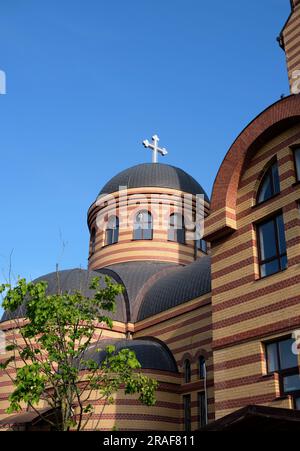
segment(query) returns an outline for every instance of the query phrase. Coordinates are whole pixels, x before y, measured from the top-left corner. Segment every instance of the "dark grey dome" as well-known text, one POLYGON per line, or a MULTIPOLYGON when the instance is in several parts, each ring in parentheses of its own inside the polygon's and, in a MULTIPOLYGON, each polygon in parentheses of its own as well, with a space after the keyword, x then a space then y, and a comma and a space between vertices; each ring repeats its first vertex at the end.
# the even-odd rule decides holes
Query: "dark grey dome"
POLYGON ((137 358, 143 369, 151 369, 172 372, 178 372, 176 362, 168 347, 160 342, 150 339, 145 339, 129 340, 123 339, 109 340, 105 339, 99 341, 96 345, 92 345, 85 357, 93 360, 100 364, 104 360, 106 355, 105 348, 109 345, 114 345, 117 351, 124 349, 129 349, 135 352, 137 358))
POLYGON ((119 191, 119 186, 126 186, 128 189, 142 187, 154 187, 169 188, 183 191, 184 192, 196 195, 197 194, 204 194, 205 200, 209 201, 207 195, 199 183, 191 176, 181 169, 173 166, 159 163, 143 163, 127 169, 114 176, 111 180, 107 182, 98 195, 108 194, 119 191))
POLYGON ((138 321, 142 320, 188 301, 196 298, 211 291, 211 280, 210 257, 206 256, 184 267, 173 269, 167 274, 157 280, 145 294, 138 315, 138 321))
MULTIPOLYGON (((101 276, 101 271, 89 271, 76 268, 77 269, 64 270, 47 274, 34 280, 34 282, 39 282, 44 281, 48 283, 47 294, 49 295, 58 293, 58 283, 60 291, 65 292, 73 293, 80 290, 85 296, 90 297, 94 296, 94 291, 89 288, 91 280, 95 277, 101 276)), ((116 298, 116 312, 110 315, 114 320, 124 322, 128 321, 129 317, 129 306, 123 293, 116 298)), ((25 313, 26 305, 23 304, 14 314, 8 312, 4 312, 1 322, 14 318, 23 317, 25 313)), ((119 283, 116 279, 115 283, 119 283)), ((111 275, 114 280, 113 274, 111 275)))
POLYGON ((129 305, 130 313, 130 320, 134 322, 136 321, 138 312, 142 301, 143 301, 143 296, 151 284, 174 268, 176 268, 180 265, 164 262, 135 261, 131 262, 127 262, 111 265, 100 269, 99 273, 106 274, 125 287, 124 296, 129 305))

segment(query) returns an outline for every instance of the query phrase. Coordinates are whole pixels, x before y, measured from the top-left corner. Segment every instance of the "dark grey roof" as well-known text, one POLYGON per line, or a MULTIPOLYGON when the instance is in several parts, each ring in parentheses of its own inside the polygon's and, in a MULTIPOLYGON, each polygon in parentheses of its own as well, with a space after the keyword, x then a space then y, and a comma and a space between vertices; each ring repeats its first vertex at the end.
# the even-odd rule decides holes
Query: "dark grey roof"
MULTIPOLYGON (((58 282, 59 284, 60 291, 72 293, 79 290, 87 297, 92 297, 94 292, 95 291, 89 288, 91 280, 95 277, 99 277, 99 272, 80 269, 76 268, 77 269, 64 270, 47 274, 34 280, 34 282, 46 281, 48 284, 47 295, 56 294, 58 290, 58 282)), ((129 307, 123 294, 117 297, 116 302, 116 312, 110 316, 117 321, 126 322, 128 319, 129 311, 129 307)), ((5 321, 14 318, 24 316, 26 306, 24 304, 19 310, 14 313, 14 315, 8 312, 4 312, 1 321, 5 321)), ((115 280, 116 284, 120 282, 115 280)))
MULTIPOLYGON (((81 269, 66 270, 58 272, 60 288, 64 292, 74 292, 79 290, 87 296, 93 296, 93 291, 89 289, 90 282, 93 277, 104 275, 109 275, 115 282, 123 285, 125 289, 123 293, 116 298, 116 312, 110 316, 116 321, 126 322, 130 321, 135 322, 141 320, 176 306, 207 293, 211 291, 210 280, 210 258, 206 256, 184 267, 174 264, 162 262, 146 262, 148 261, 122 263, 109 266, 96 271, 89 271, 81 269)), ((57 294, 57 273, 54 272, 40 277, 34 281, 46 281, 48 285, 48 294, 57 294)), ((23 317, 25 310, 25 304, 13 316, 5 311, 0 321, 5 321, 15 317, 23 317)))
POLYGON ((132 322, 136 321, 137 316, 144 293, 148 287, 148 283, 154 282, 165 274, 170 270, 179 266, 171 263, 159 262, 139 261, 137 262, 129 262, 111 265, 99 270, 102 274, 107 274, 119 283, 122 283, 126 289, 124 296, 127 296, 130 307, 130 316, 132 322))
POLYGON ((146 339, 129 340, 121 339, 110 340, 104 339, 95 345, 91 345, 89 353, 85 355, 85 358, 89 358, 94 360, 100 364, 104 359, 106 355, 105 348, 109 345, 113 344, 116 348, 116 352, 126 348, 134 351, 139 362, 140 362, 142 369, 154 369, 172 372, 178 372, 176 361, 166 345, 153 339, 146 339))
POLYGON ((150 289, 146 292, 138 314, 137 320, 142 320, 193 299, 211 291, 211 280, 210 257, 206 256, 186 266, 173 269, 154 283, 150 289))
POLYGON ((209 198, 199 183, 191 176, 181 169, 173 166, 159 163, 143 163, 129 168, 121 172, 108 181, 99 194, 108 194, 119 191, 119 186, 126 186, 128 189, 142 187, 158 187, 175 189, 192 194, 204 194, 206 201, 209 198))

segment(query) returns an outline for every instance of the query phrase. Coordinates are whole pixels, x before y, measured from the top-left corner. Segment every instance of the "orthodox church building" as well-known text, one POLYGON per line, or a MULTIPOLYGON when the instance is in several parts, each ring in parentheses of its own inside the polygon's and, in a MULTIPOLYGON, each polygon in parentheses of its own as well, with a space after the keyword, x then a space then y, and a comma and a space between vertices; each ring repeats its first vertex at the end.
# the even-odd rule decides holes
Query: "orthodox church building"
MULTIPOLYGON (((136 352, 144 373, 158 380, 157 401, 154 407, 144 407, 133 397, 119 393, 114 404, 106 407, 101 417, 100 429, 193 431, 203 428, 214 430, 256 427, 300 427, 300 359, 297 353, 297 340, 300 336, 300 305, 299 291, 300 275, 300 0, 291 0, 291 13, 278 39, 286 54, 291 95, 280 100, 261 113, 241 132, 228 151, 217 174, 210 200, 199 183, 183 170, 157 161, 157 154, 165 154, 166 150, 158 147, 158 136, 153 136, 153 143, 144 142, 153 152, 153 162, 132 167, 123 171, 107 182, 88 211, 88 225, 90 233, 88 268, 59 271, 61 289, 68 291, 83 289, 90 296, 89 282, 94 276, 107 275, 125 288, 123 294, 119 295, 112 329, 98 326, 103 344, 114 343, 118 349, 129 348, 136 352), (204 221, 204 235, 195 237, 190 234, 182 205, 187 203, 190 216, 197 219, 197 200, 200 196, 204 221), (167 227, 159 226, 166 221, 167 227)), ((8 398, 13 385, 5 373, 0 373, 0 425, 32 423, 32 417, 7 416, 8 398)), ((57 274, 53 273, 38 278, 47 281, 49 293, 56 292, 57 274)), ((12 319, 4 312, 0 326, 8 335, 13 325, 12 319)), ((96 404, 94 414, 86 428, 93 430, 99 419, 101 406, 96 404)))

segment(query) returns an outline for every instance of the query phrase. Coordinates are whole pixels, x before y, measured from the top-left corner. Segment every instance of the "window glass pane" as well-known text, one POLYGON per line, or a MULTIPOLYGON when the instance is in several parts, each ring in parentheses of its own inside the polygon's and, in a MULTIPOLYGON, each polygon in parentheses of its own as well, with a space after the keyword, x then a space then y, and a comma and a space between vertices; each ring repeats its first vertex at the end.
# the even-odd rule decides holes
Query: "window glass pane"
POLYGON ((185 244, 185 230, 183 229, 178 229, 177 232, 177 242, 181 244, 185 244))
POLYGON ((114 243, 118 242, 119 228, 119 221, 118 217, 114 216, 111 216, 108 220, 106 232, 106 236, 105 241, 106 245, 114 244, 114 243))
POLYGON ((272 194, 276 194, 280 192, 280 183, 278 170, 278 166, 277 162, 272 165, 272 171, 273 181, 274 193, 272 194))
POLYGON ((280 269, 279 265, 279 261, 277 259, 261 265, 261 277, 265 277, 269 275, 273 274, 279 271, 280 269))
POLYGON ((257 198, 257 202, 259 203, 269 199, 270 198, 276 194, 280 192, 280 185, 277 162, 276 162, 272 164, 272 165, 267 171, 263 178, 260 186, 257 198))
POLYGON ((112 244, 113 234, 113 230, 111 229, 107 229, 106 232, 106 243, 107 245, 112 244))
POLYGON ((198 249, 206 253, 207 253, 207 244, 205 240, 201 239, 200 239, 198 240, 197 241, 197 249, 198 249))
POLYGON ((184 369, 185 373, 184 374, 185 383, 189 383, 191 380, 191 368, 189 360, 186 360, 185 362, 184 369))
POLYGON ((205 393, 201 392, 202 393, 198 393, 198 418, 199 428, 203 427, 205 426, 207 422, 206 405, 205 393))
POLYGON ((182 215, 178 214, 174 214, 174 225, 176 229, 181 229, 183 226, 183 219, 182 215))
POLYGON ((267 363, 268 371, 269 373, 277 371, 279 368, 278 356, 277 351, 277 343, 271 343, 266 346, 267 354, 267 363))
POLYGON ((176 240, 175 237, 176 239, 175 234, 175 230, 172 228, 171 227, 168 231, 168 240, 170 241, 174 241, 176 240))
POLYGON ((283 378, 283 384, 284 392, 286 393, 294 391, 300 390, 300 375, 298 374, 294 374, 296 375, 287 376, 283 378))
POLYGON ((181 214, 172 214, 169 219, 168 240, 170 241, 179 242, 177 243, 185 244, 185 237, 184 220, 181 214))
POLYGON ((134 239, 137 240, 141 240, 142 238, 142 230, 139 226, 139 228, 135 228, 134 233, 134 239))
POLYGON ((185 431, 190 431, 191 429, 191 397, 190 395, 186 395, 183 397, 184 405, 184 421, 185 431))
POLYGON ((283 216, 282 215, 278 215, 276 220, 277 224, 278 238, 279 250, 280 254, 286 253, 286 247, 285 234, 284 227, 283 216))
POLYGON ((117 218, 115 216, 111 216, 108 221, 108 228, 111 229, 112 229, 116 228, 117 224, 117 218))
POLYGON ((96 231, 94 228, 91 233, 91 253, 94 253, 95 252, 96 236, 96 231))
POLYGON ((268 172, 265 176, 260 187, 258 198, 258 201, 259 203, 264 201, 272 197, 272 186, 270 173, 268 172))
POLYGON ((152 238, 152 229, 144 229, 143 232, 143 239, 147 240, 151 240, 152 238))
POLYGON ((200 379, 204 379, 206 376, 206 369, 205 360, 203 356, 202 355, 199 359, 199 377, 200 379))
POLYGON ((135 240, 152 239, 152 214, 147 211, 142 211, 138 212, 135 219, 134 228, 134 232, 133 237, 135 240))
POLYGON ((292 346, 294 342, 294 339, 290 339, 279 342, 279 346, 280 362, 281 369, 286 369, 296 367, 298 366, 298 362, 297 355, 295 355, 292 351, 292 346))
POLYGON ((269 221, 260 225, 259 226, 259 238, 260 242, 261 260, 265 260, 276 256, 277 251, 276 244, 276 239, 275 232, 274 221, 273 219, 269 221))
POLYGON ((113 232, 112 243, 116 243, 118 242, 119 230, 120 229, 117 228, 113 229, 113 232))
POLYGON ((300 148, 299 148, 295 150, 295 157, 296 171, 296 175, 298 182, 300 179, 300 148))

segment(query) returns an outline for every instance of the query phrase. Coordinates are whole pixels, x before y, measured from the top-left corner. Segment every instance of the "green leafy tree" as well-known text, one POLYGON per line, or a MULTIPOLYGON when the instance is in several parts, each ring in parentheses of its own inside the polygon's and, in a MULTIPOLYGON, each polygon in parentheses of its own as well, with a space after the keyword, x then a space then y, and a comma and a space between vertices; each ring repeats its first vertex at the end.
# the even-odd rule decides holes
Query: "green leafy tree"
POLYGON ((145 376, 137 371, 141 366, 132 350, 126 349, 117 352, 115 346, 105 347, 105 357, 99 365, 91 356, 91 347, 96 353, 101 351, 101 335, 98 327, 100 322, 112 329, 113 323, 109 315, 116 310, 115 298, 122 290, 122 286, 113 283, 109 277, 105 277, 105 285, 101 287, 99 278, 93 279, 90 287, 95 295, 89 299, 79 291, 72 294, 58 291, 55 295, 47 295, 47 282, 27 283, 25 279, 19 279, 15 287, 8 284, 0 285, 0 291, 4 299, 2 304, 4 309, 12 314, 26 304, 26 311, 23 319, 15 319, 15 330, 22 338, 17 340, 17 335, 10 341, 6 349, 9 354, 7 360, 1 364, 0 369, 5 370, 13 381, 14 389, 9 397, 10 405, 6 413, 18 412, 25 406, 34 409, 42 419, 51 425, 53 429, 67 431, 71 429, 83 430, 94 411, 93 401, 102 400, 102 411, 107 404, 114 402, 114 396, 122 387, 126 394, 137 394, 140 402, 146 405, 154 405, 157 382, 145 376), (55 412, 54 419, 41 413, 39 407, 42 402, 55 412), (15 368, 15 377, 9 370, 15 368), (16 365, 21 358, 22 365, 16 365), (96 341, 95 334, 99 334, 96 341))

